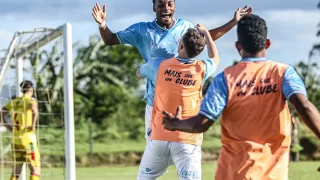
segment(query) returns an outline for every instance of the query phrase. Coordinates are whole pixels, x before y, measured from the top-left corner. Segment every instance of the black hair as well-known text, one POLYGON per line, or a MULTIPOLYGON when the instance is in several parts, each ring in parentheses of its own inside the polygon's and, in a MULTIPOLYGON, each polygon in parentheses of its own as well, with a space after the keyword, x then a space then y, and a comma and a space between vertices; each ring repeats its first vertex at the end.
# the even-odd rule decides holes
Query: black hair
POLYGON ((20 85, 22 93, 24 94, 29 91, 30 88, 33 88, 33 83, 32 82, 28 80, 24 80, 23 83, 22 81, 20 85))
POLYGON ((256 15, 251 14, 243 17, 238 23, 237 32, 238 36, 238 40, 244 50, 249 53, 254 55, 258 53, 264 49, 266 45, 267 35, 267 26, 265 20, 260 17, 256 15))
MULTIPOLYGON (((153 2, 154 5, 156 1, 156 0, 152 0, 153 2)), ((176 0, 174 0, 174 1, 175 1, 176 0)))
POLYGON ((193 28, 189 28, 182 38, 182 41, 186 51, 187 55, 191 58, 193 58, 200 54, 203 50, 205 46, 205 40, 203 36, 197 30, 193 28))

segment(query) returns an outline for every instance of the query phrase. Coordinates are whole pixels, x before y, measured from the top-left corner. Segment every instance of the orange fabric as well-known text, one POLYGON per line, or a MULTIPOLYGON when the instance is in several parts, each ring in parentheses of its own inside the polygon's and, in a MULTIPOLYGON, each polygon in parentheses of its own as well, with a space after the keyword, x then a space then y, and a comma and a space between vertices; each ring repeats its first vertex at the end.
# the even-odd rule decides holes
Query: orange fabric
POLYGON ((202 145, 203 136, 202 133, 188 133, 177 131, 172 132, 165 130, 162 124, 163 118, 162 111, 167 111, 171 113, 175 113, 178 106, 181 105, 183 110, 182 115, 183 119, 197 115, 200 109, 202 98, 202 84, 204 79, 206 66, 203 61, 196 60, 191 64, 181 64, 175 57, 162 62, 159 67, 157 80, 155 88, 155 92, 151 124, 152 131, 151 136, 151 140, 159 140, 175 142, 180 142, 189 144, 202 145))
POLYGON ((288 106, 282 94, 282 81, 287 65, 269 61, 264 62, 241 62, 234 66, 227 68, 224 72, 228 89, 228 103, 223 113, 221 122, 222 144, 223 145, 218 162, 218 166, 216 174, 216 180, 242 180, 246 179, 255 180, 288 180, 289 151, 291 139, 290 133, 291 131, 291 120, 288 106))

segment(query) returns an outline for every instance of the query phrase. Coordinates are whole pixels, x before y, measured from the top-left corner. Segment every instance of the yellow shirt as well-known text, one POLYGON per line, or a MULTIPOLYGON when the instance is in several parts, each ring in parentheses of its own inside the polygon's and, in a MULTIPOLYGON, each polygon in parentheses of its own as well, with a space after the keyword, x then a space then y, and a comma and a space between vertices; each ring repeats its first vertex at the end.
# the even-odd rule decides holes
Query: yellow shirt
POLYGON ((26 129, 26 127, 28 127, 32 126, 32 115, 31 104, 34 104, 38 102, 33 98, 29 96, 25 95, 21 96, 23 97, 19 97, 10 101, 5 107, 10 113, 12 121, 13 126, 14 124, 13 131, 14 136, 18 136, 25 132, 27 132, 26 129))

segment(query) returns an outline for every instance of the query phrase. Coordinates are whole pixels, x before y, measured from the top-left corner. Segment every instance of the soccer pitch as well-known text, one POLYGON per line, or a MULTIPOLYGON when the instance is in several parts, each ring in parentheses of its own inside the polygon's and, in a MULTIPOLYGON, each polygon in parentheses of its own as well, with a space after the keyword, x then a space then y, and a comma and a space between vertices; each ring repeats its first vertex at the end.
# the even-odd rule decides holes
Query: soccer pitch
MULTIPOLYGON (((94 180, 132 180, 136 179, 136 175, 138 170, 138 166, 124 167, 111 167, 105 166, 107 167, 82 168, 77 168, 77 180, 89 180, 87 179, 94 180)), ((320 161, 316 162, 305 162, 291 163, 290 167, 289 180, 320 180, 320 173, 316 170, 320 165, 320 161)), ((42 169, 41 180, 64 180, 63 173, 63 169, 42 169)), ((206 164, 203 164, 203 180, 214 180, 214 172, 216 167, 216 163, 210 163, 206 164)), ((171 166, 168 173, 161 177, 159 180, 178 180, 175 172, 175 167, 171 166)), ((5 169, 5 179, 9 179, 10 169, 5 169)))

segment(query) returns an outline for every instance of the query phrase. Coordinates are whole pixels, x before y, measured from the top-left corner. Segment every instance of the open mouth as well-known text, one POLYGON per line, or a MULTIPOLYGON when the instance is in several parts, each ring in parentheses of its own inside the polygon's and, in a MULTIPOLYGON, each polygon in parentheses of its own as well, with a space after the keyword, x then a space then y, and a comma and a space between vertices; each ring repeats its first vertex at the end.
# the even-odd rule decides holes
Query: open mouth
POLYGON ((171 19, 172 15, 171 13, 162 13, 161 16, 162 20, 165 21, 169 21, 171 19))

